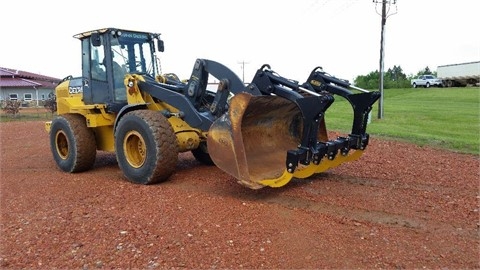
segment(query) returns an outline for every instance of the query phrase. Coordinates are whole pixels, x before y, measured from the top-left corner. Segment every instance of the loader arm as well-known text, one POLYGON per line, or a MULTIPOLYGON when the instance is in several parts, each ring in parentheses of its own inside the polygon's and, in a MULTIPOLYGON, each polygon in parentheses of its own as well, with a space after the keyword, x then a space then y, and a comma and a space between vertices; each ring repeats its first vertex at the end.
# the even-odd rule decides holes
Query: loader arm
POLYGON ((175 81, 165 78, 164 82, 160 82, 156 79, 146 74, 140 74, 143 78, 136 81, 140 90, 159 100, 168 104, 174 104, 174 107, 180 111, 184 120, 192 127, 207 131, 210 127, 214 120, 218 118, 228 110, 227 100, 229 93, 236 94, 242 92, 247 92, 254 95, 260 95, 257 89, 247 89, 237 75, 227 67, 217 62, 206 59, 196 59, 191 76, 187 82, 175 81), (209 75, 211 75, 220 81, 220 85, 212 100, 205 110, 205 99, 208 94, 206 88, 209 79, 209 75))
POLYGON ((183 119, 192 127, 207 131, 214 120, 211 114, 206 113, 202 114, 198 112, 194 106, 184 94, 185 86, 187 85, 171 85, 157 82, 152 76, 145 75, 142 80, 138 80, 137 82, 139 89, 157 99, 168 104, 174 104, 174 107, 180 111, 183 119))
MULTIPOLYGON (((206 88, 210 74, 211 75, 219 80, 223 89, 220 89, 225 93, 237 94, 241 92, 248 92, 254 95, 261 95, 256 89, 247 89, 241 79, 227 67, 218 62, 206 59, 196 59, 193 70, 185 90, 185 95, 198 110, 201 106, 201 103, 206 93, 206 88)), ((215 98, 219 107, 226 105, 226 97, 219 94, 215 98)))

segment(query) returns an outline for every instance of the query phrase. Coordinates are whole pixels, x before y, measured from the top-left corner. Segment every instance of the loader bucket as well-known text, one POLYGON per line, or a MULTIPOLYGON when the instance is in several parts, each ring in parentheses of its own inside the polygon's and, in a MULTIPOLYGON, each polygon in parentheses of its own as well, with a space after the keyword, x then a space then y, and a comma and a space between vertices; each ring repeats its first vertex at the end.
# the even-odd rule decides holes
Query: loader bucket
MULTIPOLYGON (((287 172, 285 163, 287 151, 298 147, 301 135, 302 120, 301 113, 296 104, 286 99, 275 96, 254 96, 243 92, 234 96, 230 101, 230 106, 228 112, 214 122, 209 130, 207 143, 209 153, 216 166, 236 178, 239 183, 253 189, 261 188, 267 185, 272 186, 281 186, 287 183, 295 175, 287 172)), ((311 167, 309 176, 315 172, 315 168, 311 167)))

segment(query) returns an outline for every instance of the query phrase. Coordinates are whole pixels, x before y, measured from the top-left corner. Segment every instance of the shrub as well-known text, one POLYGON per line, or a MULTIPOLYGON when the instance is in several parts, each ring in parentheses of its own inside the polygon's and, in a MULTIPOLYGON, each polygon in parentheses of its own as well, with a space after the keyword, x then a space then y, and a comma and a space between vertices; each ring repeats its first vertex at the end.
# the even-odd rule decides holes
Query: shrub
POLYGON ((5 106, 2 107, 2 110, 7 114, 13 116, 11 117, 15 117, 18 115, 20 106, 21 106, 22 102, 21 100, 8 100, 5 102, 5 106))

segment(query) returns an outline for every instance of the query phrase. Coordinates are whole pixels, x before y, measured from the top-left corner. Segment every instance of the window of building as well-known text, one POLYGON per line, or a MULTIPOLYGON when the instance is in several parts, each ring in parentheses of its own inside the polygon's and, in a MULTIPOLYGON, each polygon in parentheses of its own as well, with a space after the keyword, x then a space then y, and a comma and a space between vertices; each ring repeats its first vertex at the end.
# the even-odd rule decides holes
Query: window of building
POLYGON ((18 100, 18 94, 14 93, 10 93, 12 94, 9 94, 9 99, 12 100, 18 100))
POLYGON ((32 101, 32 94, 30 93, 25 93, 24 96, 24 101, 32 101))
POLYGON ((41 99, 42 101, 46 99, 45 96, 45 94, 41 94, 41 99))

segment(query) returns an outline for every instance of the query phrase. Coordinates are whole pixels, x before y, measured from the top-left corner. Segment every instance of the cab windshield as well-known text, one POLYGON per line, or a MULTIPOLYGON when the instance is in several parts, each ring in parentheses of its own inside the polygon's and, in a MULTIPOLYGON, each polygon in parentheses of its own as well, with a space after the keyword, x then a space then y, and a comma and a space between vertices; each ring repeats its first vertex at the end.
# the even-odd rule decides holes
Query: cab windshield
POLYGON ((113 61, 120 65, 127 73, 145 73, 155 77, 155 66, 154 51, 152 47, 154 43, 152 43, 149 34, 142 33, 122 32, 121 34, 111 39, 111 48, 113 57, 113 61))

